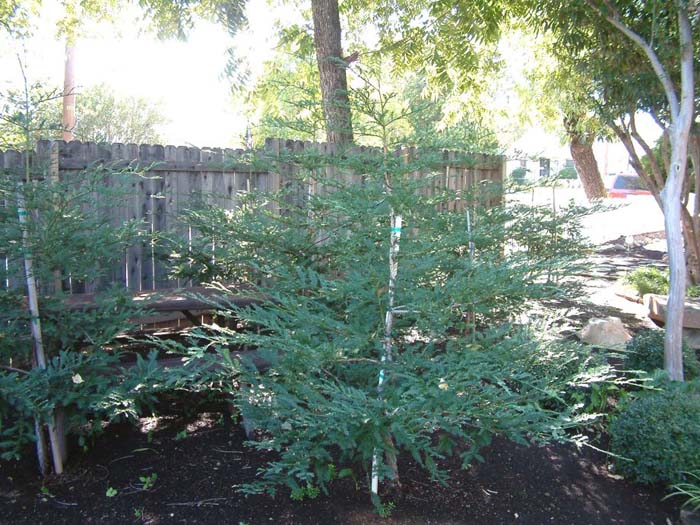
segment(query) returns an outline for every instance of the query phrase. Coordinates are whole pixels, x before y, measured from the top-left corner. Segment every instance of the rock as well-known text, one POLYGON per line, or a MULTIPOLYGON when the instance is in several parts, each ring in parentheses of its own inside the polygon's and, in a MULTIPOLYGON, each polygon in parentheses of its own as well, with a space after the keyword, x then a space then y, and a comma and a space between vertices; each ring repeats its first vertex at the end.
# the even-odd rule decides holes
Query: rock
POLYGON ((700 511, 692 511, 684 509, 680 511, 680 521, 682 525, 700 525, 700 511))
POLYGON ((583 342, 600 347, 618 349, 623 347, 631 338, 631 334, 625 329, 621 319, 614 317, 608 317, 606 318, 592 318, 580 332, 579 337, 583 342))
POLYGON ((700 330, 692 328, 683 328, 683 336, 689 348, 696 350, 700 349, 700 330))
MULTIPOLYGON (((664 295, 651 294, 647 294, 643 296, 643 301, 649 312, 649 317, 656 321, 665 322, 668 297, 664 295)), ((700 301, 695 299, 685 298, 683 325, 686 328, 700 329, 700 301)))

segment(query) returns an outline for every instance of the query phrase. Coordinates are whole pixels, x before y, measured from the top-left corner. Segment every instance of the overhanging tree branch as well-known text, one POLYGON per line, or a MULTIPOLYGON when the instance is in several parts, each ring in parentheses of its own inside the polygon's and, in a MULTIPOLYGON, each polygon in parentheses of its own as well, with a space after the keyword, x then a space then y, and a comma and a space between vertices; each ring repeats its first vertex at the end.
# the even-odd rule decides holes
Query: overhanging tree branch
MULTIPOLYGON (((609 0, 603 0, 610 14, 605 13, 593 0, 586 0, 586 3, 597 13, 604 18, 639 47, 645 53, 649 60, 654 71, 662 84, 663 88, 671 109, 671 117, 674 122, 677 117, 679 112, 679 101, 675 86, 655 51, 645 39, 622 22, 620 13, 612 4, 609 0)), ((691 27, 688 21, 688 30, 691 27)), ((683 10, 679 6, 679 11, 683 10)))

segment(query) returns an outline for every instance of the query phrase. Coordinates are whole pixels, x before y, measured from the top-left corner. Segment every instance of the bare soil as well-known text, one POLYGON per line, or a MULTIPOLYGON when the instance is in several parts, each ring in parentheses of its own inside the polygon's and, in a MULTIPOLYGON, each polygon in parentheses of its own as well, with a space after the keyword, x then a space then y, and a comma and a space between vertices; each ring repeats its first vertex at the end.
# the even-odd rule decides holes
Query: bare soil
POLYGON ((369 500, 366 479, 335 481, 329 494, 300 502, 292 500, 284 490, 275 497, 240 495, 235 486, 251 480, 266 458, 244 446, 245 434, 238 425, 228 424, 218 413, 203 413, 191 418, 166 416, 141 420, 141 429, 130 425, 115 425, 96 441, 88 453, 74 453, 64 476, 41 481, 32 459, 3 465, 0 480, 0 523, 7 524, 122 524, 127 523, 274 524, 474 524, 674 524, 679 514, 673 503, 660 501, 665 493, 658 487, 641 487, 625 481, 611 473, 606 456, 589 448, 578 450, 571 446, 525 447, 498 439, 484 452, 485 461, 461 471, 458 461, 444 465, 454 472, 447 487, 433 482, 408 458, 401 458, 403 493, 392 501, 397 506, 389 519, 378 518, 369 500), (144 488, 142 478, 158 475, 151 488, 144 488), (108 489, 116 489, 116 495, 107 497, 108 489), (186 438, 177 435, 188 428, 186 438))

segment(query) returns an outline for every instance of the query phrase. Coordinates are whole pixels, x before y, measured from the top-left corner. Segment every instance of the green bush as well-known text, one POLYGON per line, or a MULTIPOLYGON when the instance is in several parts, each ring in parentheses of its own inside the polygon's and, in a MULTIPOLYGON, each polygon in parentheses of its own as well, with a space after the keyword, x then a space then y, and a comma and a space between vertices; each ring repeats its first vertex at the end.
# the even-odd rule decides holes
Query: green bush
MULTIPOLYGON (((635 289, 640 297, 649 293, 664 295, 668 294, 669 286, 669 275, 668 270, 664 270, 651 266, 646 266, 637 269, 625 276, 624 281, 635 289)), ((700 297, 700 286, 689 286, 686 290, 686 296, 693 298, 700 297)))
MULTIPOLYGON (((664 330, 659 330, 650 329, 640 331, 627 343, 626 350, 625 364, 628 369, 638 370, 642 370, 652 373, 657 370, 664 368, 664 330)), ((688 347, 684 340, 683 345, 683 361, 684 375, 686 379, 694 379, 700 376, 700 364, 694 350, 688 347)))
POLYGON ((578 178, 578 173, 574 167, 565 167, 558 172, 557 178, 562 179, 574 180, 578 178))
POLYGON ((649 293, 660 294, 664 295, 668 293, 669 280, 667 271, 663 271, 655 267, 648 266, 639 268, 625 276, 624 281, 635 289, 640 297, 649 293))
POLYGON ((0 277, 18 285, 0 290, 0 364, 9 366, 0 370, 0 458, 17 457, 23 446, 34 438, 32 420, 45 421, 54 410, 62 410, 66 415, 67 430, 85 429, 89 419, 97 413, 104 415, 115 409, 114 418, 121 407, 109 399, 123 378, 115 373, 119 354, 110 349, 116 337, 132 326, 129 318, 139 312, 123 289, 105 288, 95 296, 94 309, 69 309, 65 307, 66 294, 53 283, 67 281, 99 284, 107 280, 110 269, 124 252, 126 246, 138 236, 138 226, 133 220, 115 227, 106 220, 105 207, 122 195, 117 189, 107 187, 104 180, 111 176, 115 179, 126 174, 95 167, 64 180, 48 180, 39 173, 30 173, 34 179, 20 185, 14 172, 0 170, 0 197, 7 205, 0 207, 0 245, 7 263, 0 271, 0 277), (47 363, 45 371, 33 365, 30 326, 31 318, 26 306, 24 264, 25 253, 32 255, 33 274, 38 284, 42 341, 47 363), (24 225, 19 225, 19 203, 23 201, 27 219, 24 225))
POLYGON ((522 167, 517 167, 510 173, 510 177, 513 183, 518 184, 524 184, 526 181, 526 177, 529 170, 522 167))
POLYGON ((390 459, 402 451, 412 455, 436 479, 445 479, 439 460, 448 454, 460 454, 466 467, 497 434, 519 442, 567 439, 565 429, 578 423, 579 402, 566 403, 568 389, 587 389, 587 373, 594 365, 587 350, 547 344, 508 326, 515 314, 529 308, 531 301, 563 294, 571 283, 564 278, 584 251, 577 219, 583 211, 574 207, 553 215, 551 208, 487 205, 485 193, 432 193, 434 154, 423 152, 408 164, 401 158, 370 151, 339 156, 288 155, 278 161, 295 168, 298 186, 333 188, 307 196, 303 207, 289 206, 289 192, 249 194, 247 205, 228 217, 202 212, 200 229, 233 240, 215 261, 222 270, 208 269, 210 276, 231 270, 230 279, 242 281, 263 301, 259 306, 222 312, 260 329, 237 333, 224 330, 202 337, 198 344, 221 352, 224 363, 230 346, 254 347, 270 367, 260 371, 244 358, 243 367, 231 367, 239 382, 251 386, 236 394, 241 412, 261 430, 266 439, 250 443, 253 448, 277 451, 277 457, 259 471, 257 482, 240 487, 246 492, 275 491, 282 485, 295 494, 308 485, 327 491, 330 465, 366 469, 352 473, 359 479, 369 474, 377 454, 383 457, 377 471, 382 480, 394 479, 390 459), (395 294, 398 313, 391 328, 392 358, 384 360, 389 256, 392 213, 401 213, 403 220, 395 294), (364 173, 362 185, 331 178, 325 173, 345 173, 352 170, 364 173), (446 203, 456 198, 472 203, 470 224, 464 211, 450 211, 446 203), (418 181, 411 174, 419 170, 428 174, 418 181), (386 378, 379 390, 379 376, 386 378))
MULTIPOLYGON (((337 154, 285 153, 269 159, 271 172, 285 171, 289 183, 279 192, 250 192, 236 213, 225 215, 203 210, 188 214, 201 234, 226 239, 212 266, 210 253, 195 257, 181 249, 176 260, 190 259, 208 275, 244 283, 261 304, 219 312, 257 330, 234 332, 221 327, 193 331, 194 344, 220 353, 222 362, 245 388, 234 393, 242 414, 259 429, 262 440, 249 443, 253 448, 277 453, 258 472, 257 481, 238 487, 245 492, 274 492, 282 486, 298 497, 311 487, 326 491, 336 469, 360 480, 375 474, 380 481, 399 482, 398 453, 409 454, 438 481, 447 478, 440 461, 448 455, 458 455, 467 467, 496 434, 519 442, 567 440, 566 429, 592 420, 588 415, 580 419, 581 402, 569 402, 571 392, 590 388, 592 367, 598 382, 608 380, 611 369, 600 370, 583 347, 550 344, 511 326, 517 313, 529 310, 533 301, 571 292, 569 276, 585 251, 579 219, 585 211, 573 205, 554 214, 551 208, 505 204, 491 184, 481 183, 462 190, 445 183, 443 153, 418 147, 408 156, 391 154, 402 142, 385 142, 382 149, 338 149, 337 154), (228 349, 235 347, 256 348, 255 355, 232 360, 228 349), (395 260, 396 280, 390 280, 390 245, 401 248, 395 260), (256 360, 268 363, 264 370, 255 367, 256 360), (402 218, 403 230, 394 220, 402 218)), ((360 93, 350 98, 362 104, 377 127, 362 127, 364 134, 387 139, 396 135, 386 128, 401 118, 386 109, 384 93, 360 93)), ((469 166, 474 157, 459 154, 453 161, 469 166)))
POLYGON ((684 480, 684 472, 700 470, 700 392, 698 382, 693 383, 668 384, 666 390, 649 392, 630 402, 625 406, 611 426, 611 451, 625 459, 616 460, 616 468, 619 473, 633 480, 644 483, 677 483, 684 480))

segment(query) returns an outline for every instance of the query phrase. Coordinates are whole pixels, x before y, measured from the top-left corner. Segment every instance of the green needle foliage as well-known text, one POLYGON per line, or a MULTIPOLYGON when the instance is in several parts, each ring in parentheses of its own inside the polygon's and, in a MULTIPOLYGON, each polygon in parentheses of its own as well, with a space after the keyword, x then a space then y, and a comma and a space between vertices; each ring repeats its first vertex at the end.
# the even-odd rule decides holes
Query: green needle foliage
POLYGON ((96 168, 66 180, 54 180, 35 174, 29 182, 19 183, 17 174, 8 170, 0 173, 0 198, 5 204, 0 210, 0 244, 3 248, 0 296, 0 454, 4 457, 16 457, 23 444, 33 438, 32 419, 37 416, 42 421, 55 409, 63 409, 68 416, 67 429, 86 429, 85 425, 97 414, 108 419, 135 414, 141 394, 128 390, 136 386, 118 372, 120 352, 114 348, 116 337, 132 327, 130 319, 139 313, 124 290, 108 286, 111 269, 124 253, 127 245, 139 236, 139 224, 131 222, 116 226, 109 223, 104 207, 118 201, 117 190, 105 186, 103 181, 108 175, 117 179, 122 173, 96 168), (32 339, 30 335, 30 316, 26 302, 24 256, 31 255, 34 276, 39 288, 39 305, 42 339, 48 362, 45 371, 32 366, 32 339), (91 284, 99 290, 91 306, 83 308, 68 308, 69 286, 78 286, 83 283, 91 284), (27 212, 26 226, 20 226, 18 215, 18 194, 27 212))
MULTIPOLYGON (((573 206, 556 209, 505 204, 500 188, 483 182, 461 191, 451 190, 443 152, 415 147, 406 154, 395 154, 406 115, 420 123, 415 108, 403 109, 366 74, 367 86, 350 95, 355 113, 363 112, 356 132, 382 146, 378 148, 304 148, 304 152, 275 154, 255 161, 284 176, 285 186, 278 192, 248 192, 233 212, 206 205, 196 205, 180 219, 197 232, 186 246, 170 240, 159 253, 170 258, 174 277, 195 279, 239 291, 259 301, 248 307, 219 308, 216 323, 195 329, 184 344, 172 340, 158 343, 167 351, 186 355, 185 362, 211 370, 218 389, 231 391, 244 418, 258 431, 250 447, 276 453, 254 482, 239 488, 245 492, 276 492, 281 485, 295 498, 312 497, 337 478, 371 476, 371 462, 380 455, 378 475, 382 481, 399 482, 395 459, 400 452, 412 457, 438 480, 444 480, 443 459, 457 453, 467 467, 496 434, 524 443, 567 439, 567 430, 589 421, 591 386, 617 380, 604 358, 578 346, 548 340, 513 322, 538 302, 577 291, 569 278, 586 249, 578 220, 587 211, 573 206), (389 356, 384 330, 389 303, 389 253, 392 214, 403 216, 389 356)), ((457 166, 472 166, 475 158, 465 153, 450 159, 457 166)))
MULTIPOLYGON (((251 193, 233 214, 202 207, 188 212, 187 221, 202 234, 203 247, 216 240, 217 252, 197 252, 195 245, 173 250, 177 271, 188 271, 243 288, 260 302, 244 309, 233 306, 218 313, 232 322, 195 331, 184 353, 216 360, 239 387, 234 393, 242 414, 259 431, 251 447, 277 454, 259 473, 258 481, 239 488, 244 492, 274 492, 283 485, 296 497, 327 488, 337 469, 357 480, 370 475, 372 461, 380 451, 379 479, 399 482, 394 460, 398 453, 406 453, 439 480, 446 479, 440 461, 452 454, 459 454, 466 468, 496 434, 523 443, 567 439, 566 430, 592 418, 581 414, 590 385, 616 379, 603 357, 578 347, 547 341, 513 324, 516 315, 527 312, 535 300, 551 299, 576 289, 568 278, 585 250, 578 220, 586 211, 572 206, 560 210, 504 204, 499 189, 484 183, 462 191, 447 190, 443 153, 414 148, 409 155, 394 154, 395 125, 407 117, 381 92, 380 83, 367 82, 367 87, 350 97, 364 113, 357 132, 381 142, 382 149, 338 148, 333 155, 311 150, 269 158, 269 170, 284 173, 288 184, 278 193, 251 193), (402 222, 390 357, 386 350, 385 319, 389 305, 389 248, 391 215, 402 215, 402 222), (231 350, 251 350, 236 360, 231 350), (233 319, 242 330, 231 330, 233 319)), ((473 159, 464 153, 453 161, 469 166, 473 159)))
POLYGON ((82 432, 100 431, 102 421, 135 416, 152 401, 154 392, 183 384, 185 371, 166 374, 157 365, 155 352, 147 358, 140 357, 130 369, 119 367, 122 354, 116 338, 132 327, 132 319, 140 313, 126 292, 108 284, 113 281, 112 269, 119 263, 129 245, 139 240, 144 227, 135 220, 113 225, 108 208, 123 201, 125 190, 134 174, 132 170, 115 170, 98 165, 80 173, 52 175, 33 152, 35 134, 43 129, 42 109, 53 98, 27 84, 24 98, 10 98, 11 104, 0 107, 0 145, 18 137, 22 138, 27 161, 22 168, 9 168, 7 162, 0 174, 0 459, 18 457, 26 444, 35 439, 34 424, 49 421, 57 412, 65 416, 65 430, 82 432), (42 340, 47 362, 45 370, 37 367, 32 358, 31 320, 26 295, 25 259, 31 259, 33 276, 37 284, 42 340), (96 290, 92 304, 86 307, 69 307, 70 290, 80 291, 84 285, 96 290), (19 213, 24 213, 25 223, 20 225, 19 213))
MULTIPOLYGON (((407 453, 440 481, 446 477, 439 464, 449 454, 459 454, 467 467, 494 435, 504 435, 520 443, 566 439, 566 429, 582 424, 571 394, 586 390, 591 381, 605 382, 614 377, 607 365, 581 348, 544 342, 511 324, 516 314, 529 310, 532 300, 552 298, 573 289, 566 278, 585 248, 576 221, 582 210, 570 209, 556 214, 550 209, 502 205, 487 184, 464 192, 434 189, 442 156, 420 151, 409 159, 375 150, 344 151, 332 156, 309 153, 280 157, 277 168, 295 173, 288 187, 276 194, 250 194, 246 205, 229 215, 197 211, 203 229, 228 240, 228 249, 217 254, 216 262, 225 273, 225 279, 246 287, 261 303, 248 308, 232 307, 219 313, 248 329, 237 332, 218 325, 196 332, 193 346, 217 352, 241 388, 235 392, 241 412, 260 432, 260 439, 249 442, 255 449, 276 451, 277 455, 243 491, 274 493, 281 484, 297 495, 311 486, 326 491, 336 465, 351 469, 358 480, 368 474, 375 451, 407 453), (388 304, 390 217, 392 210, 403 217, 396 296, 397 311, 392 334, 393 360, 383 362, 385 317, 388 304), (457 198, 469 203, 470 214, 447 209, 457 198), (231 348, 255 349, 239 362, 231 359, 231 348), (380 392, 376 386, 381 373, 386 380, 380 392)), ((383 461, 380 478, 395 479, 396 473, 383 461)))

